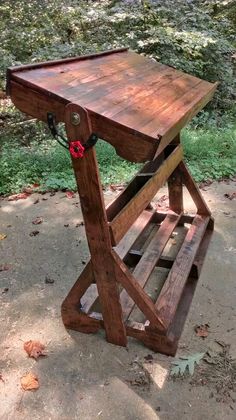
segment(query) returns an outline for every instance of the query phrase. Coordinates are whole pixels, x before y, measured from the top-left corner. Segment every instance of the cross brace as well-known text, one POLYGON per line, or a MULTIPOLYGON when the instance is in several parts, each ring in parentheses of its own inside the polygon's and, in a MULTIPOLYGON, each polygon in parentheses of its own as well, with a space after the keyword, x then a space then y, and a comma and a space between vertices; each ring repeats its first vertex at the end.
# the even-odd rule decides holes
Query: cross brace
MULTIPOLYGON (((79 193, 91 259, 70 291, 62 305, 62 317, 65 327, 86 333, 94 333, 103 327, 108 342, 122 346, 127 346, 127 335, 140 340, 151 349, 170 355, 175 354, 181 333, 190 305, 213 229, 214 223, 209 209, 183 161, 182 147, 178 135, 161 155, 145 165, 115 200, 105 209, 96 156, 94 148, 87 149, 83 159, 75 159, 72 155, 72 162, 79 193), (160 213, 151 208, 150 203, 157 191, 168 181, 169 199, 169 209, 167 213, 160 213), (158 294, 156 298, 150 297, 144 287, 159 267, 169 270, 162 284, 158 284, 158 294), (173 233, 177 229, 184 231, 183 241, 179 246, 175 258, 165 257, 165 250, 169 243, 173 233), (183 185, 186 186, 197 208, 196 216, 183 214, 183 185), (141 312, 145 320, 139 323, 133 319, 137 307, 141 312)), ((92 127, 86 110, 75 104, 68 104, 65 117, 67 135, 69 142, 79 140, 85 143, 92 133, 92 127), (80 123, 75 126, 71 117, 76 113, 80 115, 80 123)))

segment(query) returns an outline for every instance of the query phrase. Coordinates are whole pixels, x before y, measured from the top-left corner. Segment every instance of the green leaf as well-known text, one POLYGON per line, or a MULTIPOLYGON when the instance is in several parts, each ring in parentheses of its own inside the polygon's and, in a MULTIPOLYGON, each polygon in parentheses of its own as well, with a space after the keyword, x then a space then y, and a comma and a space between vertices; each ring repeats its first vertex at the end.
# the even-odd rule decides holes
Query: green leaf
POLYGON ((170 373, 172 376, 175 375, 183 375, 187 370, 191 376, 192 375, 194 374, 195 364, 199 364, 202 358, 204 357, 205 353, 196 353, 185 357, 180 357, 180 359, 178 359, 172 362, 172 367, 170 373))

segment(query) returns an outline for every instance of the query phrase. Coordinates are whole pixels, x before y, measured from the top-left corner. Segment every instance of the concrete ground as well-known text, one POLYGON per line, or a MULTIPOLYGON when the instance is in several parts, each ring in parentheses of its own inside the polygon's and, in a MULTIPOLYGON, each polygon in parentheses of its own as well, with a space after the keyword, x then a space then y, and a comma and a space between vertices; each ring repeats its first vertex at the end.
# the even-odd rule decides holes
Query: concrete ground
MULTIPOLYGON (((235 391, 230 392, 230 398, 225 402, 216 397, 218 392, 214 385, 203 382, 201 386, 194 384, 187 378, 175 381, 168 378, 172 358, 154 353, 135 340, 130 339, 127 349, 108 344, 101 333, 94 335, 87 335, 65 330, 61 319, 59 306, 89 258, 83 225, 76 227, 82 220, 78 197, 69 200, 62 191, 52 196, 34 194, 25 200, 11 201, 3 198, 0 202, 0 233, 8 236, 0 241, 1 256, 0 265, 9 265, 9 270, 0 272, 1 331, 0 392, 0 419, 87 420, 97 419, 106 420, 150 420, 154 419, 169 420, 236 419, 235 391), (45 343, 48 356, 37 361, 27 357, 22 344, 31 339, 45 343), (40 387, 36 392, 22 391, 19 379, 30 370, 38 376, 40 387), (38 217, 42 217, 43 222, 37 226, 31 223, 38 217), (39 230, 37 236, 30 236, 31 231, 39 230), (45 284, 46 277, 54 282, 45 284)), ((207 351, 219 352, 217 341, 229 344, 231 357, 236 358, 236 308, 235 304, 236 294, 236 200, 231 200, 223 195, 232 194, 236 189, 236 182, 216 183, 204 188, 203 193, 216 221, 215 230, 193 301, 181 339, 177 356, 207 351), (194 326, 207 323, 210 327, 208 337, 203 339, 195 335, 194 326)), ((112 194, 105 193, 106 201, 112 199, 112 194)))

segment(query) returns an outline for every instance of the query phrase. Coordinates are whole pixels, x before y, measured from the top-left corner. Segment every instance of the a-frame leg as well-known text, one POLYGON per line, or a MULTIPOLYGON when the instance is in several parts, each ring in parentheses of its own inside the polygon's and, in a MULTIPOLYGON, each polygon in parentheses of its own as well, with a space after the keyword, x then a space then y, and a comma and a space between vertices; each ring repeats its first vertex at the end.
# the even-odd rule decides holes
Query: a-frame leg
MULTIPOLYGON (((80 159, 74 159, 72 156, 72 162, 79 193, 86 231, 88 243, 91 255, 91 264, 95 281, 97 285, 102 311, 103 319, 107 340, 112 343, 125 346, 127 341, 125 329, 122 317, 122 311, 119 299, 119 292, 118 285, 115 279, 114 261, 111 255, 111 242, 106 217, 106 213, 103 198, 102 190, 99 179, 97 162, 94 148, 90 148, 86 152, 84 157, 80 159)), ((90 122, 87 112, 79 106, 74 104, 69 104, 66 108, 65 118, 67 135, 70 142, 80 140, 82 144, 86 142, 92 133, 90 122), (73 124, 75 114, 80 122, 79 124, 73 124)), ((76 287, 72 293, 76 295, 76 287)))
MULTIPOLYGON (((166 147, 164 161, 159 163, 155 162, 146 164, 136 177, 141 183, 141 190, 137 181, 137 190, 128 186, 107 212, 104 205, 95 152, 92 148, 86 151, 84 158, 72 160, 79 193, 89 247, 91 255, 91 260, 69 293, 62 305, 62 317, 66 327, 87 333, 96 331, 100 328, 105 328, 107 340, 112 343, 125 346, 127 341, 127 336, 137 338, 150 348, 170 355, 174 355, 191 302, 196 284, 213 228, 213 222, 210 211, 182 159, 178 135, 170 147, 166 147), (133 242, 127 248, 127 243, 112 249, 111 236, 114 226, 112 215, 113 211, 116 220, 123 221, 127 206, 123 207, 119 204, 130 190, 134 191, 134 196, 128 197, 137 214, 137 219, 142 218, 141 226, 124 222, 126 230, 122 224, 122 232, 114 243, 118 243, 128 229, 135 230, 131 235, 133 242), (153 186, 154 179, 156 183, 155 188, 156 192, 167 180, 168 184, 170 209, 167 214, 157 212, 153 210, 147 211, 145 202, 140 199, 144 197, 144 190, 148 197, 155 193, 153 186), (175 258, 169 261, 162 253, 173 231, 177 226, 182 226, 186 223, 190 226, 175 258), (145 292, 144 287, 156 265, 170 269, 157 298, 153 299, 145 292), (161 224, 153 237, 144 249, 135 251, 136 239, 145 234, 149 222, 161 224), (183 184, 187 188, 197 208, 197 213, 195 217, 183 213, 183 184), (147 321, 143 323, 136 322, 133 317, 136 307, 139 308, 147 321), (86 299, 86 291, 89 287, 88 295, 90 303, 86 314, 80 306, 81 298, 86 299), (127 255, 136 258, 136 265, 132 273, 128 267, 127 255), (101 314, 96 312, 98 300, 101 307, 101 314), (91 300, 91 284, 97 284, 92 289, 95 293, 91 300), (115 213, 117 202, 121 212, 115 213), (137 203, 143 211, 141 215, 137 208, 137 203), (127 250, 120 253, 118 248, 127 250), (122 286, 122 291, 118 284, 122 286)), ((80 140, 84 144, 92 132, 87 112, 77 105, 69 104, 66 108, 66 130, 70 141, 80 140), (80 125, 74 125, 71 120, 73 113, 80 114, 80 125)), ((130 185, 136 185, 136 178, 130 185)))

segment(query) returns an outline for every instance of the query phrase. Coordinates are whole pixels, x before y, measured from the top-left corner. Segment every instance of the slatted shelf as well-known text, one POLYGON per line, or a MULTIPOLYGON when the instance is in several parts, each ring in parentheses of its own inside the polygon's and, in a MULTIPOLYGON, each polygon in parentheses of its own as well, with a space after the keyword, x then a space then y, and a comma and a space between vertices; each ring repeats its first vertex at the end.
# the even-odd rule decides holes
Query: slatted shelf
MULTIPOLYGON (((161 344, 164 353, 173 354, 175 353, 182 329, 188 313, 208 245, 212 234, 211 223, 209 216, 196 215, 195 217, 188 215, 178 215, 172 212, 163 213, 144 211, 131 228, 115 250, 126 261, 130 260, 134 266, 130 268, 134 277, 157 305, 163 297, 165 290, 169 290, 170 279, 175 278, 176 272, 175 266, 178 264, 179 273, 182 273, 184 264, 184 273, 188 272, 183 281, 182 291, 178 286, 178 298, 171 304, 175 310, 168 326, 168 332, 166 336, 148 321, 128 294, 125 289, 121 290, 120 297, 127 335, 142 340, 145 344, 154 349, 153 340, 161 344), (183 233, 176 236, 178 244, 171 245, 171 233, 178 230, 183 233), (184 226, 183 221, 189 225, 188 229, 184 226), (151 241, 147 236, 151 235, 151 241), (186 266, 191 267, 186 270, 186 266)), ((88 317, 97 321, 97 326, 103 327, 101 311, 98 294, 95 285, 91 285, 84 297, 82 303, 87 301, 82 308, 88 312, 88 317)))

